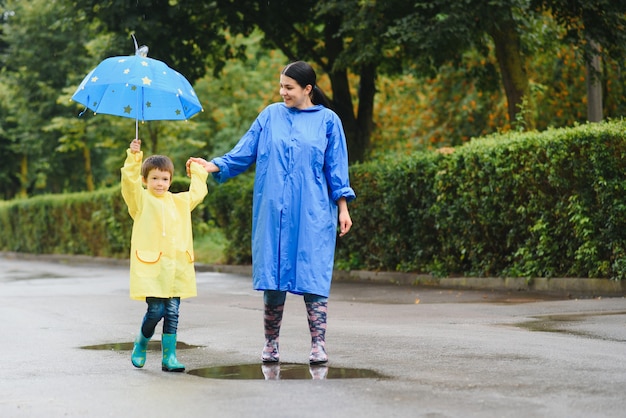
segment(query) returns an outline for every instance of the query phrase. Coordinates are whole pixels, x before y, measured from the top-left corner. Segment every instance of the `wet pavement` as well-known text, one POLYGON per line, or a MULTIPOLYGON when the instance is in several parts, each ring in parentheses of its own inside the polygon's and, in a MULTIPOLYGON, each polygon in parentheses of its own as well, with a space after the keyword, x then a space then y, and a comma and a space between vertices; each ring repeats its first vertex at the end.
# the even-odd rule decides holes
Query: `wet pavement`
POLYGON ((146 367, 137 370, 130 363, 130 350, 145 310, 145 304, 128 299, 127 268, 123 263, 109 263, 0 256, 0 314, 3 320, 0 377, 0 417, 107 417, 112 416, 195 417, 624 417, 626 409, 626 299, 620 296, 578 299, 518 291, 464 290, 352 282, 334 282, 329 304, 327 342, 330 361, 325 367, 308 366, 309 336, 303 299, 288 295, 280 342, 282 364, 264 366, 258 361, 263 341, 261 294, 252 290, 249 276, 214 272, 198 272, 198 297, 181 302, 178 359, 188 367, 185 373, 164 373, 160 368, 159 329, 149 347, 146 367))

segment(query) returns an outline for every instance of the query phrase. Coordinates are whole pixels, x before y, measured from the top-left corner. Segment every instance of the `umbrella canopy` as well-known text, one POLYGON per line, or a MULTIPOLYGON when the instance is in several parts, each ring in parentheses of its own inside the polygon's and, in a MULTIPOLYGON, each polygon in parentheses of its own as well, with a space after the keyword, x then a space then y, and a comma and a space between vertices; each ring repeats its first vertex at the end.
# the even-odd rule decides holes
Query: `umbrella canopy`
POLYGON ((185 77, 158 60, 147 57, 147 47, 138 48, 136 55, 112 57, 105 59, 85 77, 71 99, 82 104, 96 113, 100 113, 130 118, 143 121, 156 120, 186 120, 203 109, 191 85, 185 77))

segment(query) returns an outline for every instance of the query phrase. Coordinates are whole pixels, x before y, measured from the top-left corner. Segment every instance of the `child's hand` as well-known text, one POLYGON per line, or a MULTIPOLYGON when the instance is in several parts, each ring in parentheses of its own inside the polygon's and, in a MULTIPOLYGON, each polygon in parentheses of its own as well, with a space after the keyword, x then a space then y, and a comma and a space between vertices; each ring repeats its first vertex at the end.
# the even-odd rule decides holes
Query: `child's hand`
POLYGON ((130 149, 132 153, 137 153, 141 151, 141 140, 139 139, 133 139, 130 144, 130 149))
POLYGON ((205 159, 196 157, 190 157, 186 163, 186 167, 187 175, 190 176, 190 166, 192 162, 198 163, 199 164, 209 173, 217 172, 220 171, 218 167, 212 162, 210 161, 206 161, 205 159))
POLYGON ((201 158, 194 157, 190 157, 187 161, 186 164, 186 168, 187 176, 190 176, 190 167, 192 162, 195 162, 200 164, 204 167, 206 166, 207 162, 207 161, 201 158))

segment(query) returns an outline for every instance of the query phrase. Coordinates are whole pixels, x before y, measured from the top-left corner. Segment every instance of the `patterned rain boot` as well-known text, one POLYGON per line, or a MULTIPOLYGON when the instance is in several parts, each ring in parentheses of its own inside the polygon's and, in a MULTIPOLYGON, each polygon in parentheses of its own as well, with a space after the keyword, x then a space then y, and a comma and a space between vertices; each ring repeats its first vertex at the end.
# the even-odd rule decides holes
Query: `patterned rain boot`
POLYGON ((163 355, 162 360, 162 370, 169 372, 182 372, 185 370, 185 366, 183 364, 179 363, 176 357, 176 342, 177 334, 162 334, 162 351, 163 355))
POLYGON ((310 364, 314 365, 326 363, 329 360, 325 348, 325 337, 327 317, 327 302, 313 302, 311 303, 306 303, 306 307, 308 316, 308 320, 311 337, 311 352, 309 358, 310 364))
POLYGON ((139 334, 135 339, 133 348, 131 356, 131 361, 134 366, 138 368, 142 368, 145 364, 146 360, 146 356, 147 346, 150 339, 143 336, 141 329, 139 334))
POLYGON ((279 362, 279 335, 284 309, 284 304, 272 306, 273 305, 264 304, 264 324, 265 344, 263 349, 261 358, 264 363, 272 363, 279 362))

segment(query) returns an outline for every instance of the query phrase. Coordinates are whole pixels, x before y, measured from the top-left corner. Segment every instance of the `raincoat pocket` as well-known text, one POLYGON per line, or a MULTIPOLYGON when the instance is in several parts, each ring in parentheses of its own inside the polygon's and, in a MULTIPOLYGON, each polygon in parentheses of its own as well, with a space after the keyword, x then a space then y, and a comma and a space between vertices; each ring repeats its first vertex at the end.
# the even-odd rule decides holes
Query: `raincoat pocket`
POLYGON ((186 258, 189 263, 193 263, 195 260, 194 253, 191 251, 188 250, 184 253, 186 254, 186 258))
POLYGON ((136 274, 140 277, 150 277, 154 278, 159 276, 161 271, 161 264, 160 262, 162 254, 161 252, 155 251, 137 250, 135 253, 136 261, 135 266, 135 270, 136 274))
POLYGON ((146 264, 153 264, 157 263, 160 259, 162 254, 161 252, 153 251, 143 251, 137 250, 136 252, 136 256, 139 261, 146 264))

